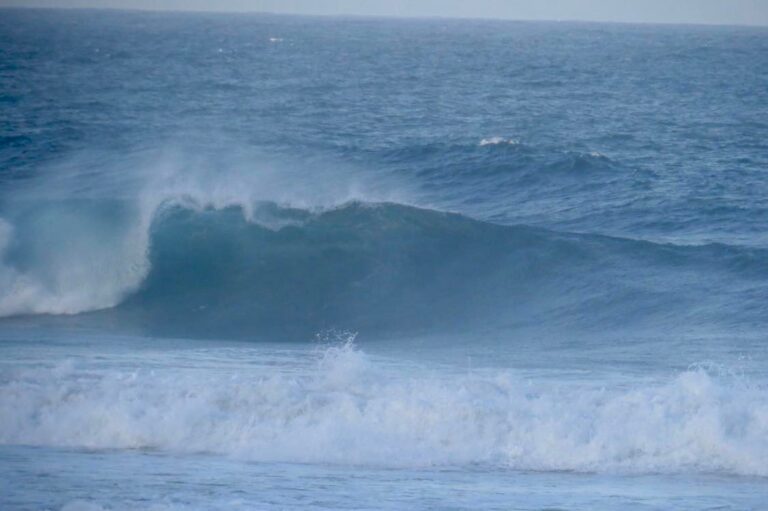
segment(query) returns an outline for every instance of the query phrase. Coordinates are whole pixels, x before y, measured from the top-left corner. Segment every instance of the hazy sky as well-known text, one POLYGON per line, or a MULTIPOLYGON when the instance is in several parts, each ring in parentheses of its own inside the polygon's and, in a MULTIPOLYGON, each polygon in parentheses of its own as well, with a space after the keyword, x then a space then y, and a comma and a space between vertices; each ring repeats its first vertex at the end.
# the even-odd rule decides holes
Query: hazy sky
POLYGON ((217 1, 209 0, 0 0, 0 6, 93 7, 107 7, 144 9, 235 11, 258 11, 312 14, 342 14, 365 15, 474 17, 516 19, 577 20, 647 22, 738 24, 768 25, 768 0, 221 0, 217 1))

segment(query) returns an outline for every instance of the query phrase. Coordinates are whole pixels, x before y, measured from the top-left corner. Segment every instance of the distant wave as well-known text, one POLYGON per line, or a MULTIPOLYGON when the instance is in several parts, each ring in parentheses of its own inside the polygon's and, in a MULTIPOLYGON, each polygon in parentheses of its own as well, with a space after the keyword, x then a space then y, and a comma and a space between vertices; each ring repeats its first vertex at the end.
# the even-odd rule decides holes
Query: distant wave
POLYGON ((508 372, 443 378, 392 374, 349 344, 322 352, 315 367, 294 375, 233 373, 219 374, 179 369, 157 370, 79 369, 72 363, 53 368, 4 369, 0 376, 0 443, 102 449, 153 449, 185 453, 218 453, 254 461, 357 464, 390 467, 412 467, 481 464, 528 470, 643 473, 710 472, 768 477, 768 398, 763 388, 714 376, 702 370, 689 370, 662 382, 605 389, 567 383, 527 382, 508 372))
POLYGON ((482 139, 479 143, 480 146, 497 145, 503 144, 512 145, 519 145, 520 141, 516 139, 512 138, 507 138, 496 136, 488 138, 482 139))
MULTIPOLYGON (((451 188, 471 189, 475 179, 482 177, 493 179, 490 185, 507 187, 517 185, 526 188, 534 183, 555 188, 574 181, 588 187, 588 182, 583 181, 586 175, 594 177, 597 182, 603 182, 601 175, 607 171, 619 172, 634 180, 633 174, 646 175, 641 170, 624 168, 605 154, 595 150, 575 151, 526 144, 515 138, 492 136, 470 145, 464 141, 436 141, 431 143, 410 145, 384 154, 388 161, 420 167, 420 176, 430 182, 450 180, 451 188), (492 178, 512 178, 512 181, 499 181, 492 178), (466 176, 463 180, 453 181, 457 176, 466 176), (554 175, 559 179, 554 183, 550 183, 554 175)), ((495 197, 493 193, 484 194, 485 200, 493 201, 495 197)))

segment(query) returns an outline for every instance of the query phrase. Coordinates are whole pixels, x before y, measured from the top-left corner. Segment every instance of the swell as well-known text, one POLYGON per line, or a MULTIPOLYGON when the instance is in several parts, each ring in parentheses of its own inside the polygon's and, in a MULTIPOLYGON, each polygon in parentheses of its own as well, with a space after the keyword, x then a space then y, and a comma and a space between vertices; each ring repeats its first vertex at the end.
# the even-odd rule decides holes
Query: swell
POLYGON ((255 337, 261 335, 307 336, 327 328, 373 331, 433 330, 541 325, 602 330, 632 327, 685 329, 760 328, 764 323, 768 255, 764 250, 724 245, 678 246, 599 236, 567 234, 520 226, 501 226, 453 214, 389 203, 351 203, 325 210, 301 210, 261 201, 246 214, 242 207, 204 208, 176 203, 159 208, 147 229, 145 241, 132 227, 109 231, 110 216, 119 208, 99 206, 102 215, 86 241, 75 239, 73 253, 53 261, 38 237, 14 239, 6 251, 6 267, 25 275, 41 273, 38 285, 73 286, 77 293, 57 296, 69 309, 51 297, 49 311, 41 307, 49 302, 31 301, 36 307, 20 313, 83 313, 67 320, 75 324, 120 326, 160 335, 255 337), (118 252, 98 253, 104 239, 120 234, 122 243, 105 245, 118 252), (49 275, 58 264, 65 276, 77 271, 71 282, 49 275))

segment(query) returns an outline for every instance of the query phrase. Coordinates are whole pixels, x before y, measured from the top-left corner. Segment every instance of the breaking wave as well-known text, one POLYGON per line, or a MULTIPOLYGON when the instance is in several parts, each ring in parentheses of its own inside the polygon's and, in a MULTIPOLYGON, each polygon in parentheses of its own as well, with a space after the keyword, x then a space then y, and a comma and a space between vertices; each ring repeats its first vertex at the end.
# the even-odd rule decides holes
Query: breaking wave
MULTIPOLYGON (((597 329, 625 327, 711 328, 763 324, 762 305, 768 297, 766 250, 721 244, 679 246, 585 234, 570 234, 523 226, 500 225, 433 209, 411 206, 406 185, 355 182, 356 173, 317 163, 314 173, 307 173, 305 162, 256 170, 221 161, 221 173, 208 159, 149 165, 128 159, 124 168, 101 168, 100 158, 84 166, 73 165, 40 176, 40 180, 11 186, 0 202, 0 315, 118 328, 158 335, 249 337, 280 334, 304 337, 329 328, 369 331, 427 329, 431 330, 519 325, 543 325, 597 329)), ((583 156, 577 155, 563 166, 578 168, 583 156)))
POLYGON ((660 383, 635 383, 628 387, 598 388, 566 382, 530 382, 510 372, 442 376, 391 371, 348 343, 321 352, 316 364, 297 374, 249 371, 220 373, 179 368, 129 369, 87 369, 70 362, 54 368, 4 369, 0 377, 0 443, 99 449, 157 449, 170 452, 223 454, 249 460, 266 461, 355 464, 396 467, 486 464, 514 469, 646 473, 691 471, 768 476, 768 399, 764 389, 694 368, 660 383))
POLYGON ((393 330, 535 323, 600 327, 632 324, 725 323, 761 319, 744 316, 745 304, 762 300, 766 290, 752 283, 768 273, 761 250, 719 245, 684 247, 596 236, 562 234, 540 229, 489 224, 458 215, 390 203, 349 203, 321 210, 290 208, 263 201, 245 211, 242 206, 213 207, 179 201, 157 208, 150 221, 132 219, 120 203, 89 201, 58 204, 56 212, 38 210, 26 221, 28 232, 14 233, 4 226, 5 262, 1 272, 6 285, 0 304, 3 315, 80 313, 105 309, 77 320, 137 326, 156 334, 245 336, 280 332, 306 336, 326 328, 393 330))

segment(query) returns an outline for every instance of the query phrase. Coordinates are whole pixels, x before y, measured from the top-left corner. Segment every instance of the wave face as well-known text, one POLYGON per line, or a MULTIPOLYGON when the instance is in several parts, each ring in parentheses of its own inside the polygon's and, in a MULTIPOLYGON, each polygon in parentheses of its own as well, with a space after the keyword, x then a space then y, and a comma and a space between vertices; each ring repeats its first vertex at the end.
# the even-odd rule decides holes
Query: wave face
POLYGON ((53 368, 4 370, 0 382, 0 411, 7 420, 0 422, 0 443, 102 449, 155 449, 179 453, 218 453, 252 461, 346 464, 397 468, 478 464, 525 470, 642 473, 711 472, 768 477, 768 400, 764 389, 733 378, 718 377, 701 370, 689 370, 663 383, 643 383, 609 389, 563 382, 531 382, 507 371, 482 375, 420 376, 388 369, 348 343, 317 353, 317 360, 298 372, 262 374, 255 366, 245 371, 210 372, 191 369, 126 370, 82 368, 72 361, 53 368))
POLYGON ((380 331, 542 324, 589 328, 694 325, 711 328, 763 323, 760 304, 766 296, 767 256, 763 249, 721 245, 677 246, 590 235, 565 234, 536 228, 490 224, 459 215, 392 203, 353 202, 307 209, 279 206, 273 202, 189 192, 189 187, 138 200, 90 199, 29 200, 17 203, 3 229, 4 264, 0 269, 5 291, 0 298, 0 314, 9 315, 91 313, 71 321, 143 329, 154 334, 248 336, 277 333, 306 336, 328 328, 380 331))
POLYGON ((3 302, 6 314, 94 312, 69 320, 78 324, 111 325, 163 335, 222 336, 238 337, 283 334, 306 337, 330 327, 371 332, 538 325, 592 329, 692 325, 711 328, 764 321, 759 313, 765 290, 753 284, 768 275, 764 250, 722 246, 680 247, 596 236, 561 234, 540 229, 489 224, 458 215, 388 203, 351 203, 319 211, 280 207, 272 203, 257 203, 246 215, 241 205, 215 208, 163 203, 142 232, 141 221, 121 215, 121 203, 84 201, 64 204, 24 222, 35 236, 17 237, 8 258, 19 265, 6 267, 4 279, 17 279, 3 302), (72 250, 52 253, 45 249, 63 237, 72 250), (78 221, 74 236, 65 231, 72 217, 78 221), (44 222, 55 213, 56 223, 44 222), (106 236, 116 241, 103 245, 106 236))
POLYGON ((290 224, 275 230, 246 220, 238 208, 198 211, 175 207, 163 212, 154 223, 150 256, 151 269, 138 291, 123 303, 115 314, 135 314, 154 328, 183 324, 193 330, 230 333, 286 330, 308 335, 326 328, 364 330, 450 329, 463 326, 520 324, 528 322, 599 327, 624 325, 673 324, 680 321, 730 324, 745 321, 744 301, 762 300, 764 291, 751 285, 768 274, 763 251, 743 250, 720 246, 684 248, 588 236, 571 236, 522 227, 501 227, 460 216, 398 205, 353 203, 316 214, 265 206, 273 221, 290 224), (691 296, 707 297, 692 307, 691 296))

